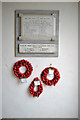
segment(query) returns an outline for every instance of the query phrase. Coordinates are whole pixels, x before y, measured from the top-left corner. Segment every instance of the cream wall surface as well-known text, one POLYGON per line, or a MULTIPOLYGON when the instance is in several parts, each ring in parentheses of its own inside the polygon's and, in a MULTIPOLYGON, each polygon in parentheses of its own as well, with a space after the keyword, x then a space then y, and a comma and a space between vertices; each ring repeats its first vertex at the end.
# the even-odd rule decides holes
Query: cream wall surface
POLYGON ((78 92, 79 90, 78 95, 78 116, 80 120, 80 62, 79 64, 80 60, 80 1, 78 4, 78 92))
POLYGON ((2 3, 0 1, 0 120, 2 117, 2 3))
POLYGON ((2 2, 79 2, 79 0, 2 0, 2 2))
POLYGON ((3 43, 2 47, 3 53, 3 105, 3 118, 77 118, 78 116, 78 3, 3 3, 2 6, 2 17, 3 21, 2 25, 3 25, 2 29, 3 37, 3 43), (31 76, 27 79, 27 83, 25 84, 21 84, 18 79, 19 78, 16 78, 12 71, 14 63, 18 60, 23 59, 22 57, 15 57, 15 10, 19 10, 17 9, 23 10, 21 9, 44 10, 59 10, 60 14, 59 15, 59 57, 52 57, 48 58, 42 57, 25 57, 25 60, 26 59, 32 63, 34 70, 31 76), (29 94, 28 89, 29 86, 34 77, 40 77, 40 74, 42 70, 46 67, 50 65, 51 64, 59 70, 61 75, 61 79, 55 87, 53 86, 50 87, 46 86, 42 83, 44 88, 44 91, 40 98, 34 98, 29 94))

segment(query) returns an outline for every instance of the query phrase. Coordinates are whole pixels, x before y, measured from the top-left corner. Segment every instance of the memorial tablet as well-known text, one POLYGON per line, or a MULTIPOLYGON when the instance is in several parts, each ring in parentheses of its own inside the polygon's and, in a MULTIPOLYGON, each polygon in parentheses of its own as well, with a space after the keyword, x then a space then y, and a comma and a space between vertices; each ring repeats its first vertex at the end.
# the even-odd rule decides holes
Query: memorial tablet
POLYGON ((56 53, 57 51, 57 45, 55 44, 19 44, 19 53, 56 53))
POLYGON ((56 19, 55 21, 56 18, 54 14, 52 15, 28 15, 24 14, 26 15, 20 14, 21 20, 21 35, 19 39, 20 40, 52 40, 50 39, 55 40, 55 36, 56 24, 56 19))
POLYGON ((17 10, 16 13, 16 56, 58 56, 58 43, 59 39, 58 41, 59 31, 59 11, 53 11, 55 10, 51 11, 45 10, 44 11, 38 10, 39 11, 35 10, 32 11, 28 10, 17 10))

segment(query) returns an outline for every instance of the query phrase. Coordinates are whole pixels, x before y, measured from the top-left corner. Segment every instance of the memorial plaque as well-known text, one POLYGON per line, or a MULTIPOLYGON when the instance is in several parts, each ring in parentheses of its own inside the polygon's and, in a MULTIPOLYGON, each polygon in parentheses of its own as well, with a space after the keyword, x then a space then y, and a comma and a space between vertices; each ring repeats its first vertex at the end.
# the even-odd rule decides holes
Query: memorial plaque
POLYGON ((47 10, 32 10, 34 11, 30 10, 16 10, 16 56, 58 56, 58 43, 59 39, 58 41, 59 33, 59 11, 57 10, 58 11, 52 10, 53 11, 47 10))
POLYGON ((26 15, 20 14, 21 20, 21 37, 20 35, 19 40, 55 40, 55 36, 56 24, 56 18, 54 14, 52 15, 26 15))
POLYGON ((53 44, 19 44, 19 53, 46 53, 44 54, 51 53, 56 53, 57 51, 57 45, 53 44))

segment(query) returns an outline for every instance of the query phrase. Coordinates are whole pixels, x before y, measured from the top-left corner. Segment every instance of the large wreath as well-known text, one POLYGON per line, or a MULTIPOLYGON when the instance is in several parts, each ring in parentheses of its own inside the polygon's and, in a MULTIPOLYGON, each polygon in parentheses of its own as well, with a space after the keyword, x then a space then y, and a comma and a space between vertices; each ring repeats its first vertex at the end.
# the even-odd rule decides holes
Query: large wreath
POLYGON ((52 67, 48 67, 44 69, 41 74, 41 78, 44 83, 49 86, 54 85, 54 87, 59 80, 60 79, 60 75, 59 72, 56 68, 52 67), (54 71, 53 75, 54 73, 54 78, 51 80, 50 81, 47 77, 47 75, 49 71, 49 69, 55 70, 54 71))
POLYGON ((22 59, 24 60, 20 60, 15 63, 13 67, 14 74, 20 79, 23 78, 28 78, 31 74, 33 70, 33 68, 31 64, 32 63, 30 63, 26 60, 22 59), (21 73, 19 68, 22 66, 25 66, 26 68, 26 69, 25 73, 21 73))
POLYGON ((31 93, 33 97, 39 97, 40 95, 43 91, 43 87, 41 83, 41 82, 37 76, 31 83, 29 87, 30 93, 31 93), (38 90, 36 91, 34 90, 35 84, 34 86, 34 81, 40 81, 40 85, 36 86, 38 87, 38 90))

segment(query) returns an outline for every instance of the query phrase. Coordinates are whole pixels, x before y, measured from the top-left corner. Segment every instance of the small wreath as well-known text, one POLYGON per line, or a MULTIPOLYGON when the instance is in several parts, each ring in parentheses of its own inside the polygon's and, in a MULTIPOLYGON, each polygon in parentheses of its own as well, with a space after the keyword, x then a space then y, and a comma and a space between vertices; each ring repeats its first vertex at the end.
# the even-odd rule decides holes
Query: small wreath
POLYGON ((35 79, 34 77, 34 79, 31 83, 29 87, 30 92, 34 98, 35 97, 37 96, 38 98, 43 91, 43 87, 41 83, 41 82, 37 76, 35 79), (36 86, 38 87, 38 90, 36 91, 34 90, 35 84, 34 86, 34 81, 40 81, 40 85, 36 86))
POLYGON ((33 70, 33 68, 31 64, 32 63, 30 63, 26 60, 22 59, 24 60, 20 60, 15 63, 13 67, 14 74, 20 79, 23 78, 28 78, 31 74, 33 70), (25 66, 26 68, 26 69, 25 73, 21 73, 19 69, 21 66, 25 66))
POLYGON ((43 82, 44 83, 49 86, 54 85, 54 87, 59 80, 60 79, 60 75, 59 72, 56 68, 52 67, 48 67, 44 69, 41 74, 41 78, 43 82), (54 78, 50 80, 47 78, 47 75, 49 71, 49 69, 55 70, 54 71, 54 78))

